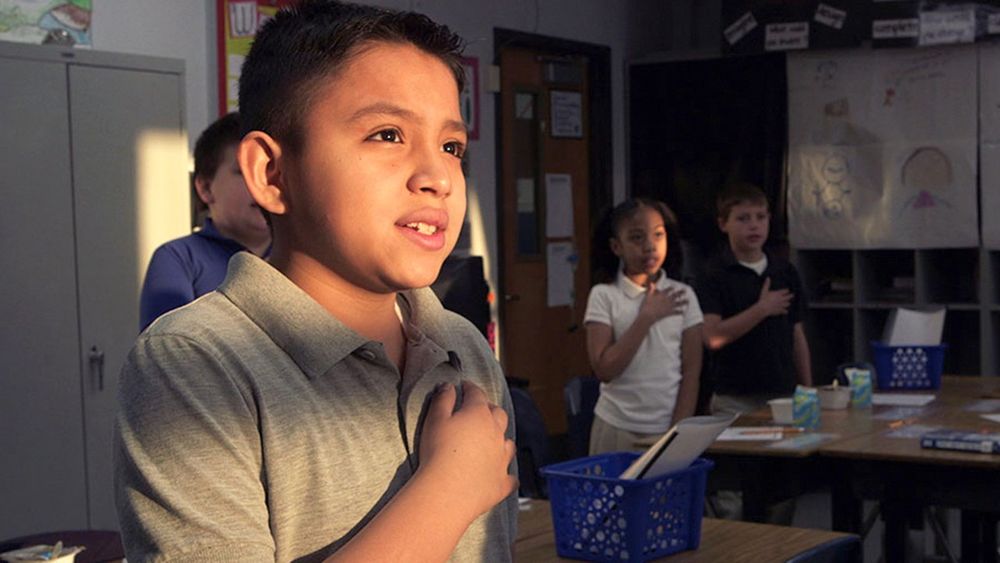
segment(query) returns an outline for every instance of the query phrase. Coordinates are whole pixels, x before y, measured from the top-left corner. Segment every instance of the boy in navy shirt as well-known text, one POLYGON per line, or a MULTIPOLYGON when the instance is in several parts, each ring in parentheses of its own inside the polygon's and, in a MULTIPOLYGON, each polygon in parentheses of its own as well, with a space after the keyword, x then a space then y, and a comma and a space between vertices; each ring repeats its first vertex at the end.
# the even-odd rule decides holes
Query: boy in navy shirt
POLYGON ((229 260, 235 253, 246 250, 263 257, 271 243, 270 231, 259 208, 249 195, 236 158, 236 150, 242 135, 238 113, 230 113, 217 120, 202 132, 195 145, 194 185, 198 196, 208 208, 209 214, 199 231, 163 244, 154 252, 147 270, 140 298, 140 331, 144 329, 162 314, 184 305, 217 288, 224 278, 229 260))
MULTIPOLYGON (((797 384, 812 385, 809 349, 802 323, 805 306, 805 294, 793 264, 765 252, 763 248, 769 233, 770 213, 766 196, 758 187, 748 184, 736 184, 723 191, 718 198, 718 225, 728 238, 728 247, 709 263, 697 291, 704 315, 703 333, 706 346, 713 352, 711 374, 714 388, 710 406, 712 414, 749 412, 763 408, 771 398, 791 396, 797 384)), ((784 501, 768 508, 767 522, 790 525, 794 511, 794 501, 784 501)), ((742 503, 732 491, 719 491, 717 498, 720 515, 733 518, 740 512, 742 503)))
POLYGON ((754 185, 738 184, 725 190, 718 199, 718 225, 728 238, 728 247, 708 265, 698 292, 704 315, 704 336, 707 347, 714 352, 713 370, 714 392, 711 405, 712 413, 747 412, 765 407, 768 399, 793 394, 796 384, 812 385, 809 348, 802 325, 806 299, 797 271, 792 264, 765 252, 763 248, 769 232, 770 212, 765 194, 754 185))

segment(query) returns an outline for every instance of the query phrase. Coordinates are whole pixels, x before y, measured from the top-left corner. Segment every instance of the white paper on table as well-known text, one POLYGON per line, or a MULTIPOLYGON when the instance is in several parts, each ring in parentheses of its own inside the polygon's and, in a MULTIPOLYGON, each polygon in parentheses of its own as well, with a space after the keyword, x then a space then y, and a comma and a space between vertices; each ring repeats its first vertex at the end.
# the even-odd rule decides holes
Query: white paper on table
POLYGON ((784 437, 784 433, 781 428, 765 427, 731 427, 727 428, 718 436, 717 441, 768 441, 779 440, 784 437))
POLYGON ((651 478, 688 467, 739 415, 696 416, 683 419, 672 427, 652 446, 647 450, 621 474, 620 479, 632 479, 651 478))
POLYGON ((936 398, 933 394, 905 394, 883 393, 873 393, 872 398, 872 405, 917 406, 923 406, 928 404, 936 398))
POLYGON ((1000 423, 1000 414, 984 414, 983 413, 982 418, 995 422, 1000 423))
POLYGON ((550 238, 572 237, 574 232, 572 189, 572 177, 568 174, 545 174, 546 204, 546 236, 550 238))
POLYGON ((944 307, 927 310, 918 310, 903 308, 894 309, 890 314, 886 325, 883 341, 886 346, 935 346, 940 344, 945 317, 944 307))
POLYGON ((575 279, 572 258, 574 254, 574 249, 571 242, 549 242, 547 246, 547 307, 570 306, 574 300, 574 283, 575 279))

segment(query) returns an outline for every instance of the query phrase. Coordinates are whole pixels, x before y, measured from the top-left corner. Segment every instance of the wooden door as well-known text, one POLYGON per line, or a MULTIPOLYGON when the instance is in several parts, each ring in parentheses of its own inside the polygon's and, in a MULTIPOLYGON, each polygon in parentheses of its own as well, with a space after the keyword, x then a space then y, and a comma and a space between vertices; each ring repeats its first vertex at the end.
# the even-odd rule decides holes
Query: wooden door
POLYGON ((187 171, 187 145, 183 127, 182 75, 178 73, 80 65, 69 66, 72 138, 80 327, 80 366, 84 399, 90 527, 101 529, 117 529, 112 482, 113 474, 111 440, 115 414, 118 375, 139 331, 139 292, 148 260, 157 245, 188 233, 190 224, 187 171))
POLYGON ((567 430, 562 388, 572 376, 589 374, 582 318, 589 289, 590 256, 588 62, 585 57, 554 57, 523 48, 505 48, 500 51, 501 81, 501 205, 499 210, 502 239, 501 277, 502 301, 501 354, 507 376, 528 380, 529 390, 543 414, 548 431, 554 435, 567 430))

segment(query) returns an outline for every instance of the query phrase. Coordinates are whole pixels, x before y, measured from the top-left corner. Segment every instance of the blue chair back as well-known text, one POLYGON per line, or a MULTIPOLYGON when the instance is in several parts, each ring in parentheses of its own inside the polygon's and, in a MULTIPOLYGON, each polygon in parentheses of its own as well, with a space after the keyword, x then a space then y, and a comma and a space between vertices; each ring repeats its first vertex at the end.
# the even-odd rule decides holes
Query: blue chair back
POLYGON ((789 559, 786 563, 853 563, 860 562, 862 557, 861 542, 858 536, 848 536, 835 539, 805 551, 789 559))
POLYGON ((567 452, 570 458, 576 458, 588 455, 591 429, 594 415, 594 410, 600 391, 600 384, 596 377, 590 376, 578 376, 571 379, 564 387, 564 398, 565 402, 568 428, 568 439, 567 452))
POLYGON ((544 477, 541 475, 540 468, 553 462, 549 440, 543 417, 536 404, 526 388, 510 386, 510 390, 515 416, 518 470, 520 483, 519 496, 534 498, 547 498, 547 490, 544 477))

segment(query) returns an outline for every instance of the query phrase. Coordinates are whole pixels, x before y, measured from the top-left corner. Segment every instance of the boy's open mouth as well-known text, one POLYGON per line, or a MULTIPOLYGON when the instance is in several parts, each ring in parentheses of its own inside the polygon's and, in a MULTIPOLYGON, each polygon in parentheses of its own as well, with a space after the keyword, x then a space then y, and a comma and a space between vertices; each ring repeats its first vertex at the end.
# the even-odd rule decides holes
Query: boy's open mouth
POLYGON ((431 235, 435 234, 438 230, 437 226, 422 222, 412 222, 405 224, 405 227, 412 229, 423 235, 431 235))

